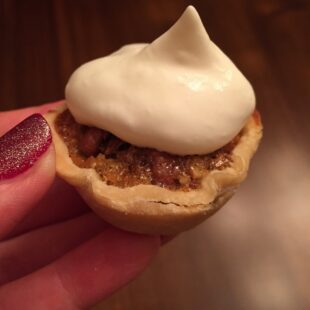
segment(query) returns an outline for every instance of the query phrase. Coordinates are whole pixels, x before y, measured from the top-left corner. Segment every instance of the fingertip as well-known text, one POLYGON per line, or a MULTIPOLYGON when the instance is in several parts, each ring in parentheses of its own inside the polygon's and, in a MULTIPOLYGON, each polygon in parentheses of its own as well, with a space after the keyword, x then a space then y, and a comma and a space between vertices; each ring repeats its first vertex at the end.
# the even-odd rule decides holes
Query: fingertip
POLYGON ((0 193, 1 197, 0 208, 0 216, 2 219, 0 230, 0 239, 3 238, 12 231, 17 224, 21 222, 30 211, 34 208, 36 204, 45 194, 53 182, 55 177, 55 151, 52 143, 45 152, 45 153, 40 156, 32 166, 25 171, 15 177, 3 180, 0 180, 0 193))
POLYGON ((163 246, 170 242, 178 236, 177 234, 175 235, 163 235, 160 237, 161 243, 162 247, 163 246))
POLYGON ((51 144, 46 151, 34 164, 29 170, 29 172, 26 171, 25 175, 20 175, 20 179, 28 179, 31 183, 33 187, 37 188, 37 193, 41 193, 37 197, 37 202, 45 194, 52 184, 55 178, 56 174, 56 168, 55 149, 53 144, 51 144))

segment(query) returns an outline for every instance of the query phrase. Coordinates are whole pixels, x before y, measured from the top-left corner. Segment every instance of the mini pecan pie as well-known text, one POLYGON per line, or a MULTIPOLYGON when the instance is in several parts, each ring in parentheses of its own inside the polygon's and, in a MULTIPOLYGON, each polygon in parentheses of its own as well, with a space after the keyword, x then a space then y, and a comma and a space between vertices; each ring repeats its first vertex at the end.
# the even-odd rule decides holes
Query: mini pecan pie
POLYGON ((243 129, 229 144, 210 154, 201 155, 177 156, 151 149, 136 147, 117 138, 108 132, 97 128, 80 125, 74 119, 68 109, 63 106, 47 113, 46 117, 52 129, 57 158, 57 173, 69 183, 76 187, 84 199, 94 210, 98 214, 108 222, 120 228, 134 232, 154 234, 174 234, 188 229, 198 224, 211 215, 225 203, 234 193, 237 187, 246 176, 250 161, 257 148, 262 135, 262 128, 259 113, 255 112, 250 118, 243 129))
POLYGON ((212 214, 232 196, 236 188, 246 176, 250 160, 255 152, 262 135, 262 127, 258 112, 255 112, 255 95, 252 86, 229 58, 211 41, 196 10, 190 5, 176 23, 161 36, 149 44, 130 44, 107 56, 93 60, 79 67, 71 76, 65 89, 66 105, 47 114, 47 118, 51 126, 57 155, 57 171, 60 176, 77 188, 84 199, 94 211, 116 227, 135 232, 153 234, 175 234, 193 227, 212 214))

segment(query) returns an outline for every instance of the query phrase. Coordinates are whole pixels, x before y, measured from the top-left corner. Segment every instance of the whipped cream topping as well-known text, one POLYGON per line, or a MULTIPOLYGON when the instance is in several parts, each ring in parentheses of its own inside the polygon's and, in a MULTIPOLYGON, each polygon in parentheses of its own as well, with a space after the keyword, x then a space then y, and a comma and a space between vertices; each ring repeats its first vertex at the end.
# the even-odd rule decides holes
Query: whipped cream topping
POLYGON ((103 129, 136 146, 154 148, 158 150, 180 155, 203 154, 209 153, 227 144, 242 128, 255 108, 255 96, 251 85, 231 61, 210 39, 195 8, 190 5, 175 24, 165 33, 150 44, 128 44, 109 56, 94 60, 83 65, 72 74, 66 87, 67 106, 78 123, 103 129))

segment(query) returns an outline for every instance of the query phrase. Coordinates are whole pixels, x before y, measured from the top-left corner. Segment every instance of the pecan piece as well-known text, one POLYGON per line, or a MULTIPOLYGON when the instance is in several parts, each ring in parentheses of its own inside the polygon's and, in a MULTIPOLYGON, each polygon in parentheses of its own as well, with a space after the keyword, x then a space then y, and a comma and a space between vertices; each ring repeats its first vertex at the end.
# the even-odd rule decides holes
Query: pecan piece
POLYGON ((90 127, 86 129, 86 130, 82 135, 79 141, 79 148, 84 155, 90 157, 88 156, 93 156, 97 155, 99 151, 99 147, 102 141, 106 138, 108 134, 106 131, 94 127, 90 127))
POLYGON ((151 168, 153 180, 155 184, 159 184, 166 185, 166 186, 173 185, 178 181, 178 177, 180 173, 179 168, 173 157, 173 156, 170 155, 162 152, 156 151, 152 151, 150 155, 151 157, 151 168))

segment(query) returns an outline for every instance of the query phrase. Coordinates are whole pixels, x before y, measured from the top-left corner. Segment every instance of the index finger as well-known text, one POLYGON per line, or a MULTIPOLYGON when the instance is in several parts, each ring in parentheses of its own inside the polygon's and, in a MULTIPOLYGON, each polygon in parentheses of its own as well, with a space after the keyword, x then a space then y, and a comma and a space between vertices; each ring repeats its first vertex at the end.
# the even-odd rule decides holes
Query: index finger
MULTIPOLYGON (((30 173, 31 177, 31 182, 25 182, 25 179, 29 173, 24 174, 20 177, 12 179, 6 182, 0 182, 0 190, 2 193, 5 189, 6 194, 1 194, 0 206, 5 206, 2 210, 7 209, 9 203, 5 197, 11 197, 11 201, 15 201, 16 208, 9 208, 14 211, 14 215, 17 212, 21 216, 20 210, 24 210, 23 214, 27 216, 8 234, 8 227, 4 228, 4 221, 0 230, 6 232, 6 238, 18 235, 27 231, 46 225, 67 219, 82 214, 88 210, 82 200, 70 185, 69 186, 57 179, 39 204, 33 205, 42 195, 37 195, 37 190, 42 188, 44 184, 51 184, 45 180, 51 180, 51 178, 42 177, 42 164, 38 167, 34 167, 34 171, 30 173), (36 179, 36 176, 40 176, 39 186, 31 187, 32 181, 36 179), (31 208, 25 208, 29 199, 31 200, 31 208), (25 191, 25 186, 29 186, 33 189, 25 191)), ((0 112, 0 136, 22 120, 35 113, 45 113, 49 110, 58 106, 64 103, 64 100, 56 102, 28 108, 4 112, 0 112)), ((7 212, 3 219, 8 223, 9 216, 7 212)), ((10 228, 14 222, 10 221, 10 228)), ((41 191, 43 194, 45 191, 41 191)))

